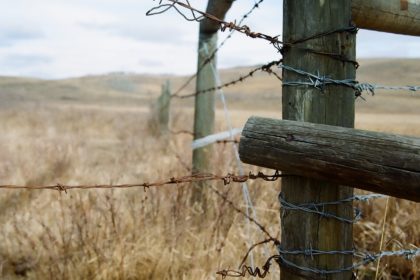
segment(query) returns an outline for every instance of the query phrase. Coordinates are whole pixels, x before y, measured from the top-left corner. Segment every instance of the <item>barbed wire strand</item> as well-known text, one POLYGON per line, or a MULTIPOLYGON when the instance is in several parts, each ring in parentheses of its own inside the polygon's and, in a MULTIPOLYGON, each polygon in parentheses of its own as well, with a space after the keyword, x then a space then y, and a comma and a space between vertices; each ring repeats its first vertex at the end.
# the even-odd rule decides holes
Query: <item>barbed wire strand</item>
POLYGON ((362 94, 362 92, 368 92, 374 95, 376 89, 389 90, 399 90, 416 91, 420 91, 420 86, 389 86, 377 85, 369 83, 361 83, 353 79, 349 79, 337 80, 326 76, 322 76, 318 73, 316 74, 312 73, 283 64, 279 64, 278 66, 283 69, 300 75, 306 78, 306 80, 300 81, 301 80, 289 81, 282 81, 283 86, 310 86, 320 90, 324 90, 326 85, 338 85, 347 87, 351 88, 355 90, 355 96, 359 98, 362 94))
POLYGON ((342 273, 344 272, 353 271, 376 261, 384 257, 403 257, 410 259, 417 257, 420 257, 420 248, 416 248, 414 249, 406 249, 395 251, 383 251, 378 253, 374 253, 357 251, 333 251, 311 250, 281 251, 279 255, 274 255, 267 259, 266 263, 260 268, 253 269, 245 265, 239 271, 227 269, 216 272, 216 274, 221 275, 223 280, 227 277, 237 278, 246 276, 247 274, 254 277, 265 278, 269 272, 272 260, 274 260, 279 264, 281 268, 291 268, 299 271, 323 276, 342 273), (325 254, 331 255, 336 254, 352 254, 361 259, 361 261, 355 262, 350 266, 343 268, 333 269, 329 270, 300 266, 286 259, 283 255, 296 255, 311 256, 325 254))
POLYGON ((282 62, 281 58, 280 60, 275 60, 253 69, 246 74, 240 76, 240 77, 226 83, 217 85, 217 86, 206 89, 189 94, 185 95, 182 95, 174 94, 170 97, 183 99, 188 98, 196 96, 200 94, 203 94, 223 89, 236 84, 240 82, 243 82, 254 75, 256 72, 261 71, 274 75, 278 80, 282 81, 282 78, 277 73, 272 70, 272 67, 280 65, 280 64, 282 62))
POLYGON ((84 185, 66 185, 58 183, 54 185, 0 185, 0 189, 5 189, 48 190, 54 190, 62 192, 67 192, 68 190, 81 189, 109 189, 132 188, 140 187, 146 189, 153 187, 159 187, 167 185, 174 185, 207 181, 222 181, 224 185, 228 185, 232 183, 242 183, 251 180, 261 179, 261 180, 270 182, 278 180, 279 178, 292 175, 284 175, 277 172, 272 175, 267 175, 261 172, 255 174, 251 172, 246 175, 237 175, 229 173, 223 176, 212 174, 196 174, 179 177, 171 177, 170 179, 162 181, 127 184, 106 184, 84 185))

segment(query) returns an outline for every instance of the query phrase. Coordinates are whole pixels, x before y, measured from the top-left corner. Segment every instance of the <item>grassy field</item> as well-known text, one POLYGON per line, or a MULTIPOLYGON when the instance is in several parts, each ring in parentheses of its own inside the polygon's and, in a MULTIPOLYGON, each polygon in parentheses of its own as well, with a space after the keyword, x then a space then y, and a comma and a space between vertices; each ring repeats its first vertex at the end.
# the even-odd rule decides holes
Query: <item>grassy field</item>
MULTIPOLYGON (((207 208, 188 207, 191 185, 183 185, 144 189, 70 191, 66 194, 53 191, 0 191, 0 279, 221 279, 214 273, 225 268, 236 269, 250 245, 266 238, 255 226, 248 227, 246 220, 219 197, 211 192, 206 192, 207 208)), ((154 137, 148 125, 150 106, 160 93, 160 84, 169 77, 175 89, 186 77, 111 74, 54 81, 6 77, 0 78, 0 126, 2 133, 0 140, 0 184, 111 184, 155 181, 189 174, 191 155, 190 135, 173 135, 154 137)), ((375 96, 357 100, 356 128, 420 136, 420 94, 401 92, 378 92, 375 96)), ((234 127, 240 127, 252 114, 281 118, 281 86, 275 78, 262 72, 248 82, 226 90, 234 127)), ((420 245, 420 205, 391 197, 385 228, 384 250, 396 250, 420 245)), ((362 60, 358 80, 384 84, 420 84, 420 60, 362 60)), ((386 199, 380 199, 369 203, 356 203, 363 210, 363 220, 354 226, 355 246, 360 249, 378 251, 386 199)), ((258 219, 273 236, 279 237, 279 207, 277 195, 281 188, 280 184, 255 181, 249 184, 252 199, 256 208, 258 219)), ((386 258, 380 261, 379 279, 420 279, 420 259, 386 258)), ((192 130, 192 101, 176 101, 172 107, 172 130, 192 130)), ((216 145, 213 159, 214 172, 220 174, 237 173, 231 145, 216 145)), ((215 182, 213 186, 224 193, 241 209, 245 209, 240 184, 226 186, 215 182)), ((255 263, 261 267, 269 255, 277 253, 274 246, 269 245, 254 250, 255 263)), ((228 81, 251 68, 236 68, 223 71, 222 80, 228 81)), ((360 279, 374 279, 376 263, 357 272, 360 279)), ((217 131, 226 130, 226 125, 219 103, 217 118, 217 131)), ((278 269, 274 267, 267 279, 278 279, 278 269)), ((257 167, 245 166, 246 170, 257 171, 257 167)), ((190 86, 184 93, 194 91, 190 86)))

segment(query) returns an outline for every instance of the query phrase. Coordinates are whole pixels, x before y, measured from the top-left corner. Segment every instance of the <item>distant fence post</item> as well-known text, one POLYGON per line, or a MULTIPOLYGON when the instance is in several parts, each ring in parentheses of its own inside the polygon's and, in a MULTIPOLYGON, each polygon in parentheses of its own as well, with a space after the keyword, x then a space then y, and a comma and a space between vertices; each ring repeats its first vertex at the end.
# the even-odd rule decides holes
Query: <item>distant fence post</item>
POLYGON ((170 109, 171 93, 171 89, 170 82, 171 81, 167 80, 166 81, 162 86, 162 91, 161 95, 158 100, 158 119, 160 130, 161 132, 165 132, 169 131, 170 109))
MULTIPOLYGON (((215 51, 217 48, 217 33, 219 29, 219 24, 209 19, 203 19, 200 23, 198 54, 196 92, 216 87, 216 78, 214 72, 217 68, 215 51)), ((215 91, 196 95, 195 100, 194 127, 194 140, 202 138, 213 133, 215 121, 215 91)), ((194 173, 205 172, 210 172, 211 145, 193 150, 192 169, 194 173)), ((206 11, 210 14, 214 15, 219 18, 223 19, 226 13, 232 5, 233 0, 209 0, 206 11)), ((192 192, 191 203, 202 203, 203 183, 196 183, 192 192)))
POLYGON ((161 94, 157 100, 152 106, 152 110, 149 122, 149 126, 153 134, 157 135, 161 135, 169 132, 170 110, 171 94, 171 90, 170 81, 166 80, 164 84, 162 85, 161 89, 161 94))
MULTIPOLYGON (((283 63, 288 66, 318 75, 325 76, 338 80, 355 78, 355 67, 352 63, 340 61, 327 55, 322 55, 309 52, 304 49, 310 49, 326 53, 335 53, 352 60, 355 60, 355 34, 347 32, 338 32, 308 40, 302 40, 317 34, 348 27, 351 23, 351 1, 335 0, 284 0, 283 38, 284 42, 292 42, 303 41, 296 45, 302 48, 284 47, 283 63)), ((283 81, 282 96, 283 119, 320 123, 348 127, 354 127, 354 107, 355 95, 352 89, 336 85, 327 85, 321 90, 312 86, 302 85, 287 86, 286 82, 295 81, 303 81, 304 77, 294 72, 283 69, 283 81)), ((282 250, 294 250, 315 249, 325 251, 332 251, 353 250, 353 244, 352 225, 342 223, 332 219, 323 218, 317 215, 300 211, 294 211, 281 209, 281 230, 282 250)), ((287 177, 282 180, 282 196, 285 201, 295 204, 329 202, 353 196, 353 188, 339 187, 333 184, 301 177, 287 177)), ((303 255, 285 255, 286 259, 301 267, 308 267, 324 270, 340 269, 352 265, 352 255, 339 254, 331 255, 326 254, 308 257, 303 255)), ((310 274, 310 279, 352 279, 352 272, 348 271, 325 276, 294 268, 289 269, 284 263, 281 272, 281 279, 293 280, 298 279, 307 279, 306 274, 310 274)), ((323 210, 342 217, 353 218, 351 203, 347 205, 327 207, 323 210)))

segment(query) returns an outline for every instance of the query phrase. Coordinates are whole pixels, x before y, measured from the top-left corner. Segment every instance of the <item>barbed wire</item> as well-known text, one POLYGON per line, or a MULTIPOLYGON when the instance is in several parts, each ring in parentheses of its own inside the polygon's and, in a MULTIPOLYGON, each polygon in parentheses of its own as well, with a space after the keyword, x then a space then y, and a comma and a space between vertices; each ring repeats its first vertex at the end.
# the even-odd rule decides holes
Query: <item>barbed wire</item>
MULTIPOLYGON (((227 277, 237 278, 246 276, 247 275, 255 277, 264 278, 268 275, 273 259, 279 264, 281 268, 295 269, 297 273, 309 273, 321 275, 328 275, 341 273, 355 270, 374 262, 384 257, 403 257, 410 259, 420 256, 420 248, 409 249, 405 249, 394 251, 382 251, 378 253, 366 252, 358 250, 322 250, 310 248, 301 250, 286 250, 282 248, 281 243, 278 239, 269 236, 269 238, 251 246, 247 252, 240 265, 240 270, 225 269, 215 273, 221 275, 223 280, 227 277), (327 270, 299 265, 287 259, 287 255, 301 255, 312 258, 321 255, 350 255, 361 260, 347 267, 327 270), (270 257, 261 268, 257 267, 253 268, 244 264, 250 252, 256 247, 269 242, 273 242, 277 247, 279 254, 270 257)), ((387 197, 388 196, 377 194, 357 195, 336 201, 317 203, 306 203, 297 205, 290 203, 286 203, 282 194, 280 194, 279 198, 283 209, 290 210, 298 210, 318 214, 324 217, 331 218, 335 218, 341 222, 350 223, 355 222, 342 218, 338 217, 326 212, 318 209, 327 206, 338 205, 354 201, 366 202, 375 199, 387 197)))
POLYGON ((315 203, 314 202, 308 203, 296 204, 286 201, 282 192, 279 195, 279 199, 282 209, 290 211, 301 211, 309 213, 316 214, 324 218, 330 218, 335 219, 341 222, 352 224, 361 220, 362 216, 362 212, 359 208, 347 205, 352 208, 354 213, 353 218, 341 217, 329 212, 325 212, 325 207, 328 206, 346 205, 350 202, 357 201, 367 201, 372 199, 383 198, 387 196, 383 195, 375 194, 362 195, 358 195, 336 201, 325 202, 315 203))
MULTIPOLYGON (((272 261, 275 260, 281 267, 295 270, 299 273, 308 274, 328 275, 352 271, 386 256, 401 256, 409 258, 420 256, 420 249, 392 251, 384 251, 377 253, 364 252, 353 250, 337 250, 325 251, 317 249, 307 248, 300 250, 286 250, 282 248, 280 242, 271 236, 269 232, 254 219, 242 211, 243 216, 257 225, 269 238, 250 247, 244 258, 238 271, 232 270, 223 270, 216 273, 224 277, 244 277, 248 274, 255 277, 265 278, 269 271, 272 261), (312 257, 322 255, 350 255, 361 260, 348 266, 331 269, 321 269, 314 267, 309 267, 297 264, 287 259, 287 255, 302 255, 306 257, 312 257), (250 252, 257 246, 269 242, 273 242, 277 245, 279 254, 269 257, 266 262, 261 268, 243 265, 250 252)), ((210 14, 201 11, 191 6, 188 1, 184 3, 176 0, 166 0, 172 3, 155 7, 149 11, 148 15, 163 13, 172 8, 189 21, 199 21, 205 17, 219 24, 222 32, 228 30, 232 32, 236 31, 245 35, 250 38, 266 40, 271 44, 282 54, 289 48, 296 48, 311 53, 328 56, 334 59, 352 63, 357 68, 359 63, 338 53, 331 53, 307 48, 303 48, 298 45, 306 41, 323 37, 340 32, 347 32, 352 33, 357 32, 357 28, 353 26, 346 27, 324 32, 290 42, 285 43, 278 39, 278 36, 271 36, 263 33, 252 31, 248 26, 222 20, 210 14), (187 16, 175 6, 181 7, 191 11, 192 17, 187 16)), ((288 202, 280 193, 280 202, 283 211, 301 211, 319 215, 323 218, 331 218, 343 223, 355 223, 361 219, 361 211, 348 203, 354 201, 367 201, 371 199, 383 197, 378 195, 354 196, 338 201, 296 204, 288 202), (352 218, 338 216, 334 213, 325 211, 326 206, 348 204, 354 213, 352 218)), ((362 92, 369 92, 374 95, 376 89, 403 90, 416 91, 420 90, 420 86, 384 86, 367 83, 360 83, 353 79, 336 80, 332 78, 311 73, 281 64, 281 60, 274 64, 287 71, 291 71, 307 78, 302 81, 283 81, 283 86, 311 86, 323 91, 326 85, 337 85, 352 88, 355 92, 356 97, 362 96, 362 92)), ((202 93, 215 91, 243 81, 254 73, 255 68, 249 74, 227 83, 191 94, 179 96, 178 91, 174 97, 185 98, 192 97, 202 93)), ((212 188, 220 196, 224 195, 216 189, 212 188)), ((240 211, 231 201, 230 206, 240 211)), ((281 80, 281 76, 276 77, 281 80)), ((213 58, 210 54, 209 59, 213 58)))
POLYGON ((384 251, 377 253, 358 251, 353 250, 347 251, 327 251, 312 249, 288 251, 279 249, 279 254, 270 257, 261 268, 256 267, 255 269, 250 268, 249 266, 243 265, 239 271, 235 270, 227 269, 216 272, 216 274, 221 275, 223 280, 227 277, 237 278, 244 277, 247 275, 255 277, 264 278, 269 273, 272 261, 274 260, 279 264, 281 268, 289 268, 303 272, 325 276, 333 274, 337 274, 356 270, 360 268, 376 261, 384 257, 404 257, 408 259, 412 259, 416 257, 420 257, 420 248, 416 248, 412 249, 406 249, 394 251, 384 251), (294 263, 286 259, 284 255, 302 255, 308 257, 312 257, 316 255, 335 255, 338 254, 342 254, 351 255, 362 260, 354 263, 348 267, 328 270, 301 266, 294 263))
POLYGON ((338 80, 328 77, 319 75, 319 73, 315 74, 283 64, 279 64, 278 66, 283 69, 300 75, 306 78, 306 79, 302 81, 298 80, 292 81, 282 81, 283 86, 310 86, 323 91, 327 85, 338 85, 347 87, 352 88, 355 92, 355 97, 361 97, 362 92, 368 92, 374 95, 376 89, 389 90, 399 90, 416 91, 420 91, 420 86, 391 86, 377 85, 369 83, 361 83, 356 80, 352 79, 348 79, 338 80))
POLYGON ((271 74, 273 74, 278 80, 282 81, 282 79, 277 73, 272 70, 272 67, 281 65, 282 59, 278 60, 275 60, 253 69, 246 74, 245 75, 241 75, 240 77, 228 82, 221 85, 202 90, 189 94, 185 95, 179 95, 175 94, 171 95, 171 97, 183 99, 193 97, 198 95, 207 93, 212 92, 216 90, 220 90, 236 84, 240 82, 243 82, 254 75, 256 72, 261 71, 271 74))
MULTIPOLYGON (((196 72, 187 79, 174 93, 174 95, 177 95, 189 85, 197 76, 202 70, 215 56, 226 43, 232 36, 235 31, 236 30, 231 30, 227 37, 223 40, 211 54, 198 68, 196 72)), ((241 25, 246 18, 247 18, 252 14, 255 9, 259 8, 259 5, 265 0, 259 0, 259 1, 255 3, 251 9, 246 13, 243 15, 238 24, 241 25)))
POLYGON ((158 187, 168 185, 175 185, 189 183, 208 181, 222 181, 224 185, 228 185, 232 183, 242 183, 251 180, 261 179, 261 180, 270 182, 278 180, 279 178, 292 175, 284 175, 277 172, 272 175, 267 175, 262 172, 254 173, 250 172, 246 175, 237 175, 229 173, 225 176, 210 174, 196 174, 179 177, 171 177, 170 179, 162 181, 138 183, 128 184, 107 184, 85 185, 65 185, 60 183, 53 185, 0 185, 0 189, 15 189, 38 190, 54 190, 62 192, 62 191, 67 192, 68 190, 81 189, 107 189, 130 188, 140 187, 146 189, 153 187, 158 187))
POLYGON ((332 53, 298 46, 299 43, 337 33, 345 32, 356 33, 358 29, 353 25, 347 27, 339 28, 333 30, 312 35, 295 41, 297 43, 291 42, 284 42, 278 39, 279 35, 273 36, 259 32, 252 31, 247 25, 237 25, 236 22, 227 22, 211 14, 202 11, 191 6, 187 0, 186 3, 175 0, 165 0, 172 3, 170 4, 163 4, 160 1, 158 6, 154 7, 147 12, 146 15, 150 16, 164 13, 172 8, 188 21, 199 21, 204 18, 211 20, 219 25, 222 32, 227 30, 236 31, 254 39, 261 39, 267 41, 271 44, 281 53, 284 51, 283 46, 291 47, 315 54, 327 56, 340 61, 351 63, 357 68, 359 64, 354 60, 348 58, 342 54, 338 53, 332 53), (180 10, 177 5, 188 10, 192 13, 192 17, 189 17, 180 10), (201 15, 196 17, 195 13, 201 15))

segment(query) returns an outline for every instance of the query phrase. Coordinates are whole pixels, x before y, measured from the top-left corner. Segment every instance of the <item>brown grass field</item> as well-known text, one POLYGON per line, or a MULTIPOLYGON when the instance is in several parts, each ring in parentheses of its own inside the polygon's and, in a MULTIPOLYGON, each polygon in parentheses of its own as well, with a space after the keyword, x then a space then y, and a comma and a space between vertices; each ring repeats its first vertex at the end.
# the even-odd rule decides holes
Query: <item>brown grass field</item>
MULTIPOLYGON (((250 245, 266 238, 253 224, 249 236, 246 220, 215 194, 206 191, 207 208, 188 207, 191 184, 147 189, 87 190, 71 190, 67 194, 46 190, 30 191, 0 190, 0 279, 221 279, 215 272, 225 268, 236 269, 250 245)), ((186 77, 111 74, 103 76, 92 76, 65 80, 49 81, 25 78, 0 77, 0 156, 0 184, 32 185, 37 184, 106 184, 150 182, 188 174, 191 162, 190 135, 153 136, 148 125, 150 117, 149 108, 160 93, 160 84, 169 77, 176 89, 186 77)), ((357 99, 356 128, 420 136, 420 93, 378 91, 374 97, 366 96, 366 101, 357 99)), ((259 115, 281 118, 281 84, 274 78, 262 72, 246 83, 225 90, 235 127, 241 127, 250 115, 259 115)), ((391 197, 384 232, 384 250, 420 247, 420 205, 391 197)), ((420 84, 420 59, 406 60, 364 60, 358 74, 358 80, 391 85, 420 84)), ((259 220, 271 234, 279 238, 280 225, 278 194, 281 187, 279 182, 273 183, 254 181, 248 184, 259 220)), ((380 199, 367 203, 355 203, 363 210, 363 220, 354 227, 355 247, 364 250, 377 251, 379 247, 386 199, 380 199)), ((390 258, 381 259, 378 279, 420 279, 420 259, 390 258)), ((192 130, 192 100, 182 101, 176 100, 172 105, 172 130, 192 130)), ((237 173, 231 146, 226 144, 214 146, 214 172, 218 174, 237 173)), ((214 187, 225 193, 240 209, 245 209, 240 184, 225 185, 214 182, 214 187)), ((268 256, 277 252, 271 244, 254 250, 255 263, 261 267, 268 256)), ((376 263, 357 271, 359 279, 374 279, 376 268, 376 263)), ((222 81, 228 81, 251 68, 237 68, 222 71, 222 81)), ((227 129, 219 103, 217 131, 227 129)), ((278 269, 274 265, 267 279, 278 279, 278 269)), ((247 171, 260 169, 250 166, 244 166, 247 171)), ((194 91, 191 85, 185 93, 194 91)))

